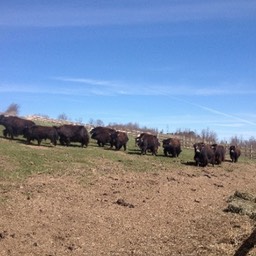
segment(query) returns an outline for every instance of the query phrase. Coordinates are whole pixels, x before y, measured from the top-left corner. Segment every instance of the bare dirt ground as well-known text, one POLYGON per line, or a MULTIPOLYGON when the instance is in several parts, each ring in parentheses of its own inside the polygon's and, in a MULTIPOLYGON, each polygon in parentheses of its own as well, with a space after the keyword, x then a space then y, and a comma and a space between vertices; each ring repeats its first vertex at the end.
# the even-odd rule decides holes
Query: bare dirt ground
MULTIPOLYGON (((225 162, 222 167, 214 167, 198 168, 194 166, 184 165, 163 170, 158 166, 152 166, 151 172, 141 173, 122 171, 117 165, 93 169, 83 170, 62 174, 61 169, 58 174, 52 175, 43 174, 31 176, 22 183, 1 183, 0 189, 2 201, 0 205, 0 255, 36 255, 40 256, 71 255, 176 255, 235 255, 254 229, 255 222, 247 216, 223 211, 227 206, 227 198, 237 190, 256 194, 256 164, 229 163, 225 162), (80 180, 81 172, 90 172, 90 179, 86 182, 80 180)), ((256 255, 256 247, 250 250, 239 255, 256 255)))

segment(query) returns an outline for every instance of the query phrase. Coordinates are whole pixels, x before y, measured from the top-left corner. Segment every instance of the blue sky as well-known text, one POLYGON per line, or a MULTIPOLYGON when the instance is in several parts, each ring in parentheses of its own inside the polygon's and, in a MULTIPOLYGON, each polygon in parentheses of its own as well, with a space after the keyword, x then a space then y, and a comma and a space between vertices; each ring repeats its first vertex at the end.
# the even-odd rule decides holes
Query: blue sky
POLYGON ((106 125, 113 122, 122 123, 134 122, 140 125, 175 133, 176 129, 189 129, 200 133, 202 129, 208 128, 217 133, 219 139, 228 139, 234 135, 246 139, 256 135, 256 0, 183 0, 107 0, 69 1, 65 0, 33 1, 10 0, 0 2, 0 111, 4 111, 12 102, 20 105, 20 115, 42 114, 54 118, 64 113, 72 120, 88 123, 90 119, 101 119, 106 125))

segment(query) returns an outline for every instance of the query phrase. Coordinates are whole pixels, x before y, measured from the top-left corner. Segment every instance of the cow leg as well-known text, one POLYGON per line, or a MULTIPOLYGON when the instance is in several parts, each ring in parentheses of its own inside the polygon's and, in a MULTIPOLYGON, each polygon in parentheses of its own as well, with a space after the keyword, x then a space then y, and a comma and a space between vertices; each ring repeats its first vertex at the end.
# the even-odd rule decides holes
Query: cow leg
POLYGON ((66 138, 66 136, 63 140, 64 144, 63 142, 63 145, 68 146, 69 146, 70 142, 69 138, 66 138))
POLYGON ((116 148, 116 150, 120 150, 122 146, 122 144, 118 142, 117 142, 115 146, 116 148))
POLYGON ((86 148, 87 144, 86 146, 86 141, 83 139, 81 139, 80 143, 81 141, 81 146, 83 149, 84 145, 86 148))
POLYGON ((7 129, 4 129, 3 132, 4 137, 7 138, 8 133, 7 129))
POLYGON ((62 137, 61 136, 59 140, 61 145, 65 145, 64 138, 62 137))
POLYGON ((10 126, 8 130, 7 128, 7 135, 9 135, 13 141, 14 137, 14 133, 12 128, 10 126))
POLYGON ((142 148, 141 151, 141 155, 145 155, 146 153, 146 149, 142 148))
POLYGON ((207 157, 204 157, 203 161, 203 165, 201 166, 206 167, 208 165, 208 161, 207 157))
POLYGON ((152 155, 155 155, 156 157, 157 151, 157 150, 153 145, 150 149, 152 153, 152 155))

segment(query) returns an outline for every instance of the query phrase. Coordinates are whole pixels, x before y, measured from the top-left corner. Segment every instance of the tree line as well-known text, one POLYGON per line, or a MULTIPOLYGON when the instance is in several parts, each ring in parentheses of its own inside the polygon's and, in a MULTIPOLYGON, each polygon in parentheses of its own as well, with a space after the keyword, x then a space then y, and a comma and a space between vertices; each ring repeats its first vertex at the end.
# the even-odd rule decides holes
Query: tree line
MULTIPOLYGON (((88 125, 93 127, 100 126, 104 126, 116 129, 117 130, 144 132, 150 133, 158 135, 158 134, 162 135, 164 134, 163 130, 159 131, 158 129, 154 128, 150 128, 146 126, 141 126, 136 122, 129 122, 124 124, 120 123, 115 123, 113 122, 106 125, 104 124, 103 120, 90 118, 88 124, 88 125)), ((227 144, 227 141, 219 141, 218 138, 217 133, 213 131, 208 128, 204 129, 199 133, 196 132, 189 129, 185 129, 183 130, 179 128, 173 133, 168 133, 164 135, 170 136, 174 136, 183 137, 189 140, 202 141, 210 141, 214 143, 227 144)), ((250 146, 256 149, 256 138, 252 137, 246 140, 241 137, 235 136, 230 137, 229 145, 230 144, 238 145, 242 147, 246 147, 250 146)), ((0 113, 6 115, 19 115, 20 105, 13 103, 8 106, 6 110, 0 113)), ((70 119, 64 112, 58 115, 57 119, 63 121, 67 121, 70 119)), ((48 119, 48 115, 39 115, 48 119)), ((82 124, 82 120, 78 120, 77 122, 82 124)))

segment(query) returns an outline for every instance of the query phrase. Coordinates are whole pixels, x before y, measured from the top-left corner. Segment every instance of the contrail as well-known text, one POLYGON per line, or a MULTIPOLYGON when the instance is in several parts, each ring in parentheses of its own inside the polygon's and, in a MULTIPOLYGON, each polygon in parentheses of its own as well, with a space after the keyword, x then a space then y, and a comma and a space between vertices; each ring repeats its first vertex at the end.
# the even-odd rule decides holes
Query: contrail
POLYGON ((236 116, 225 113, 211 108, 198 104, 190 102, 186 100, 174 97, 171 97, 175 99, 186 103, 197 107, 212 113, 220 115, 231 118, 235 120, 240 121, 244 123, 256 126, 256 123, 237 117, 236 116))
POLYGON ((252 125, 256 125, 256 123, 254 122, 249 121, 235 116, 221 112, 217 110, 203 106, 196 104, 192 104, 199 107, 200 108, 216 114, 223 115, 221 116, 229 117, 242 122, 252 125))

